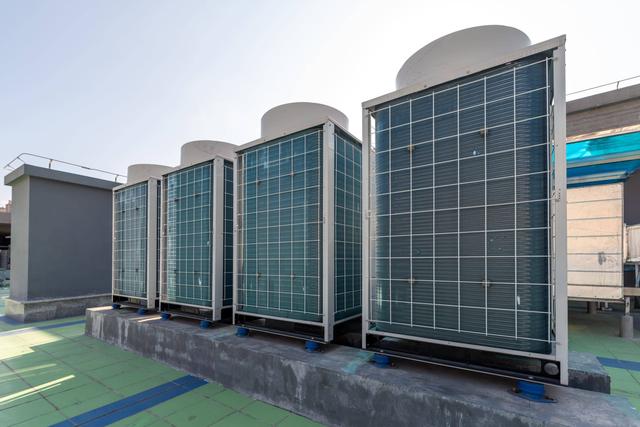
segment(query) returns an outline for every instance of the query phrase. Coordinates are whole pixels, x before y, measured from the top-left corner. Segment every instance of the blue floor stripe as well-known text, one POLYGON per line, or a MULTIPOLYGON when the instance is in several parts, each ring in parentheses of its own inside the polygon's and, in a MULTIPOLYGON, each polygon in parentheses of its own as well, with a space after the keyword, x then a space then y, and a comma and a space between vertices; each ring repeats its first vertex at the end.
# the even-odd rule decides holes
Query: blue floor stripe
POLYGON ((76 416, 65 421, 55 424, 50 427, 72 427, 76 426, 99 427, 106 426, 113 423, 141 412, 156 405, 188 392, 207 383, 205 380, 189 375, 187 375, 120 400, 92 410, 76 416))
POLYGON ((27 327, 8 331, 0 332, 0 337, 5 336, 16 335, 24 333, 31 332, 35 330, 47 330, 64 327, 82 324, 85 323, 85 319, 82 320, 65 322, 47 325, 39 326, 27 327))
POLYGON ((640 362, 624 360, 602 357, 597 357, 601 364, 605 366, 610 367, 625 369, 629 370, 640 371, 640 362))

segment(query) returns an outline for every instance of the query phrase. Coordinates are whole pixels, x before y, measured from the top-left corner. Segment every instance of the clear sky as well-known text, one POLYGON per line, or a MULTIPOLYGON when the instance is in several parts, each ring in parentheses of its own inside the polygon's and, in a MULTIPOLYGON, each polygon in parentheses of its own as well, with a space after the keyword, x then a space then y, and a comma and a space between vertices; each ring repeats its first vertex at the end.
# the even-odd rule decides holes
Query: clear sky
MULTIPOLYGON (((534 43, 567 33, 567 87, 569 92, 640 74, 640 1, 457 1, 439 2, 399 0, 325 1, 297 0, 170 1, 156 0, 0 0, 0 162, 2 166, 21 152, 30 152, 125 174, 130 163, 177 164, 180 144, 195 139, 218 139, 240 144, 258 137, 261 114, 275 105, 296 100, 326 103, 344 111, 351 120, 351 132, 360 135, 360 102, 393 90, 397 70, 412 53, 435 38, 466 27, 489 24, 511 25, 525 31, 534 43)), ((10 187, 0 186, 0 203, 10 198, 10 187)))

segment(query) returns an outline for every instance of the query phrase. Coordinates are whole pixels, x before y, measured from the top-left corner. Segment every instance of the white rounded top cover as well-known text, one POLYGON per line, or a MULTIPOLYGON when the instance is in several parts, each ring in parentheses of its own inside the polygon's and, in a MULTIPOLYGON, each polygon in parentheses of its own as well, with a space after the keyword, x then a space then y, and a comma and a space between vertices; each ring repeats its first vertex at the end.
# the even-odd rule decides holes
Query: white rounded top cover
POLYGON ((235 145, 227 142, 206 140, 198 140, 183 144, 181 148, 181 156, 180 165, 182 166, 194 164, 208 160, 218 155, 232 159, 234 154, 235 145))
POLYGON ((334 108, 323 104, 306 102, 295 102, 279 105, 269 110, 262 116, 261 123, 261 137, 267 140, 279 137, 283 135, 302 130, 326 121, 330 119, 348 131, 348 119, 345 114, 334 108))
POLYGON ((152 164, 133 164, 128 167, 127 174, 127 184, 129 184, 144 181, 152 177, 159 178, 166 172, 172 168, 164 165, 152 164))
POLYGON ((401 89, 427 80, 444 82, 458 76, 472 66, 523 48, 531 44, 529 37, 524 32, 512 27, 497 25, 489 25, 469 28, 446 35, 431 42, 416 52, 403 65, 396 76, 396 89, 401 89))

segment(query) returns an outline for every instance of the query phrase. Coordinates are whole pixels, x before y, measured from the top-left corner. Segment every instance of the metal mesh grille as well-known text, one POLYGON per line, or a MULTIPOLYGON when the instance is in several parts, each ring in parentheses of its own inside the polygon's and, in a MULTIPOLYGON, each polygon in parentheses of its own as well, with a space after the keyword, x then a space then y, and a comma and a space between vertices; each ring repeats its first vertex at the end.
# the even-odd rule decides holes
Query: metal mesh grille
POLYGON ((238 309, 245 312, 310 321, 322 321, 321 289, 322 183, 322 130, 316 128, 251 148, 239 155, 238 162, 240 182, 239 252, 241 257, 241 269, 238 273, 238 309))
POLYGON ((553 96, 549 82, 551 57, 539 55, 378 106, 372 114, 372 188, 373 200, 370 306, 370 317, 376 329, 401 334, 537 352, 549 352, 552 335, 550 325, 551 301, 549 217, 550 172, 549 107, 553 96))
POLYGON ((335 138, 335 169, 334 173, 335 189, 335 318, 337 320, 360 314, 361 310, 361 178, 361 145, 343 132, 336 131, 335 138))
POLYGON ((146 298, 147 291, 146 280, 147 232, 147 182, 114 191, 114 241, 113 266, 114 288, 113 292, 118 295, 131 297, 146 298))
POLYGON ((164 295, 166 302, 193 305, 203 307, 212 307, 211 285, 211 271, 212 253, 211 242, 212 220, 212 204, 213 168, 212 161, 168 174, 166 178, 166 295, 164 295))

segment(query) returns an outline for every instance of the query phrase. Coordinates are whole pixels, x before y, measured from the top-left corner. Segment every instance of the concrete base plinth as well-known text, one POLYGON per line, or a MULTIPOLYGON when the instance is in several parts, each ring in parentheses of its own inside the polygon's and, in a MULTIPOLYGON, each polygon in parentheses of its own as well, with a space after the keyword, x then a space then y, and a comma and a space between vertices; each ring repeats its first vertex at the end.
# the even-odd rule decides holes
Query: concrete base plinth
POLYGON ((87 310, 86 334, 221 384, 239 392, 332 426, 384 426, 395 425, 474 426, 481 425, 504 426, 616 426, 621 425, 640 426, 640 417, 625 398, 567 387, 547 386, 547 394, 558 401, 552 404, 536 403, 519 398, 511 391, 515 384, 513 380, 398 359, 396 366, 383 370, 370 363, 372 353, 355 348, 336 345, 323 346, 321 352, 306 352, 302 341, 267 334, 253 333, 245 337, 236 336, 236 327, 219 325, 209 329, 200 329, 197 323, 181 320, 162 321, 159 315, 140 316, 129 310, 112 310, 107 307, 87 310))
POLYGON ((585 390, 594 391, 609 394, 611 393, 611 379, 609 375, 595 355, 590 353, 574 352, 569 351, 569 386, 585 390))
POLYGON ((5 308, 5 316, 21 322, 34 322, 83 315, 86 309, 92 307, 103 306, 111 303, 111 294, 102 294, 100 295, 91 295, 67 298, 51 299, 43 299, 27 301, 20 301, 7 298, 5 308))
POLYGON ((633 316, 629 315, 622 315, 620 321, 620 337, 627 339, 634 339, 634 323, 633 316))

